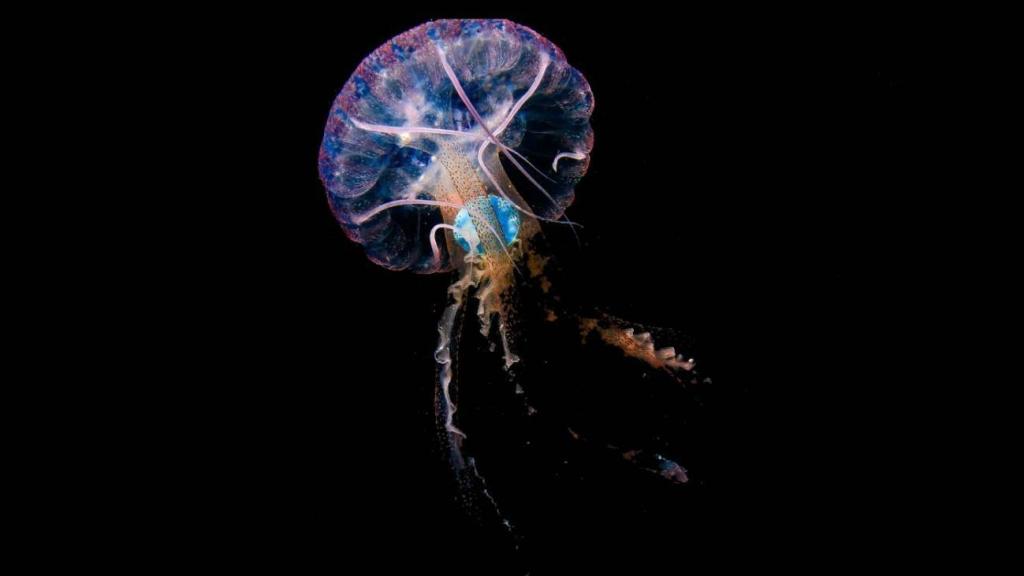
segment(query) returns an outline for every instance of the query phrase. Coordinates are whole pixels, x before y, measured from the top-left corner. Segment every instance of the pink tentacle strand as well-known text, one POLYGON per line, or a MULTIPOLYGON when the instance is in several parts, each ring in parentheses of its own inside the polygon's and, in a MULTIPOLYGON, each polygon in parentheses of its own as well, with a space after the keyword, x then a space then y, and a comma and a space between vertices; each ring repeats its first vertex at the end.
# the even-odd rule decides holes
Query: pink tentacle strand
MULTIPOLYGON (((557 203, 550 195, 523 167, 508 150, 506 146, 498 140, 496 136, 486 124, 466 94, 457 76, 447 60, 444 52, 440 46, 435 46, 442 66, 453 87, 470 114, 487 135, 490 140, 529 181, 550 201, 552 205, 558 207, 557 203)), ((542 73, 537 76, 541 77, 547 66, 542 58, 542 73)), ((535 86, 539 86, 539 79, 535 78, 534 84, 530 87, 536 90, 535 86)), ((510 121, 507 117, 506 122, 502 122, 507 126, 510 121)), ((483 156, 478 151, 478 157, 483 156)), ((513 110, 518 111, 514 105, 513 110)), ((563 216, 566 222, 569 220, 563 216)), ((517 102, 520 108, 521 103, 517 102)))
POLYGON ((361 224, 378 214, 389 209, 401 206, 414 205, 418 205, 442 207, 461 208, 462 206, 454 203, 420 199, 405 199, 388 202, 380 205, 372 210, 359 216, 354 223, 361 224))
POLYGON ((428 127, 402 126, 390 126, 377 124, 365 123, 351 116, 349 118, 353 125, 362 130, 372 132, 395 135, 430 134, 437 135, 460 136, 466 136, 469 134, 461 131, 428 127))

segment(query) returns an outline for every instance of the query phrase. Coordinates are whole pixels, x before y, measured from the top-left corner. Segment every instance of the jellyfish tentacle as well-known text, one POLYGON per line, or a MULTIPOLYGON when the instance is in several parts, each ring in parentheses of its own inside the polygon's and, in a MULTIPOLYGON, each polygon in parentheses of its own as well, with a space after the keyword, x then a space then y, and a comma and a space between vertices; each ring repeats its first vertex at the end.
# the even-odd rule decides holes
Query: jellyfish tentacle
POLYGON ((536 181, 508 151, 508 147, 501 142, 486 124, 468 97, 453 69, 448 62, 443 50, 440 46, 436 46, 440 61, 444 70, 460 99, 466 107, 470 114, 494 144, 527 179, 550 201, 553 206, 558 206, 557 202, 551 197, 547 190, 536 181))
POLYGON ((579 152, 564 152, 556 155, 553 161, 552 166, 552 170, 557 173, 557 165, 559 160, 563 158, 570 158, 578 161, 582 161, 586 158, 586 154, 579 152))
MULTIPOLYGON (((532 178, 512 156, 506 153, 506 158, 508 158, 532 184, 544 194, 544 196, 550 200, 553 206, 558 206, 558 204, 538 182, 532 178)), ((574 236, 578 246, 582 245, 579 236, 576 231, 575 228, 563 212, 562 219, 565 223, 570 224, 570 229, 574 236)))
MULTIPOLYGON (((495 136, 500 135, 511 123, 515 117, 528 100, 533 96, 542 81, 550 62, 549 56, 545 53, 541 51, 541 63, 538 71, 531 85, 525 93, 518 99, 504 119, 494 131, 495 136)), ((538 173, 546 178, 550 181, 555 182, 555 180, 545 174, 535 166, 524 156, 514 149, 508 148, 508 151, 515 155, 524 161, 538 173)), ((565 154, 560 154, 554 159, 553 168, 557 173, 557 161, 565 154)))
POLYGON ((464 300, 462 292, 455 296, 455 301, 445 309, 438 327, 439 335, 438 346, 434 353, 435 360, 440 366, 439 382, 442 394, 443 405, 438 406, 439 410, 443 410, 446 431, 454 436, 466 437, 465 433, 458 429, 453 423, 456 407, 450 397, 450 386, 453 378, 452 371, 451 343, 454 337, 453 332, 456 317, 464 300))
POLYGON ((490 140, 483 140, 478 148, 477 155, 478 164, 481 170, 492 186, 498 191, 501 196, 518 210, 530 216, 539 220, 556 223, 562 223, 558 221, 542 217, 534 213, 519 206, 517 202, 513 201, 507 194, 486 165, 483 158, 484 151, 491 142, 490 140))
POLYGON ((409 126, 394 126, 366 123, 350 116, 349 118, 353 125, 364 131, 395 135, 412 134, 427 134, 456 136, 467 137, 469 133, 462 131, 429 127, 409 126))
POLYGON ((453 87, 470 114, 491 140, 499 147, 503 146, 486 124, 470 100, 457 76, 448 62, 443 49, 439 46, 435 46, 442 66, 453 87))
POLYGON ((477 267, 471 265, 464 268, 459 278, 448 289, 450 302, 443 312, 438 325, 439 340, 433 356, 439 366, 438 383, 441 395, 436 405, 437 415, 444 417, 445 429, 450 435, 452 441, 453 455, 459 460, 460 468, 463 464, 459 437, 465 438, 466 434, 454 425, 455 404, 451 400, 450 389, 454 376, 453 366, 454 362, 452 351, 453 347, 458 345, 459 332, 455 330, 457 317, 467 302, 470 289, 479 285, 480 275, 477 267))
POLYGON ((630 323, 624 320, 605 314, 598 318, 578 317, 579 327, 584 338, 588 337, 591 333, 595 333, 604 344, 620 349, 625 355, 644 362, 652 368, 664 371, 677 381, 685 385, 687 381, 696 385, 696 360, 692 357, 677 352, 674 346, 658 348, 651 333, 646 331, 637 332, 635 328, 627 327, 630 323))
POLYGON ((401 206, 414 205, 419 205, 441 207, 461 208, 461 205, 449 202, 443 202, 431 200, 419 199, 404 199, 384 203, 376 207, 372 210, 356 218, 354 223, 359 224, 364 223, 378 214, 389 209, 401 206))
POLYGON ((558 203, 554 199, 540 183, 535 180, 509 152, 509 149, 505 146, 499 143, 498 146, 500 151, 504 153, 509 160, 523 175, 531 183, 550 201, 553 206, 557 207, 558 203))
POLYGON ((455 227, 451 225, 443 223, 433 226, 429 233, 429 239, 435 262, 440 266, 440 250, 436 238, 436 232, 440 229, 447 229, 455 232, 455 227))
POLYGON ((689 482, 689 477, 686 469, 675 461, 666 457, 660 453, 640 448, 624 449, 614 444, 598 442, 586 437, 568 426, 567 431, 572 439, 584 444, 592 445, 600 449, 608 451, 621 459, 645 472, 659 476, 666 480, 676 484, 685 484, 689 482))
POLYGON ((529 167, 533 168, 536 173, 551 182, 556 183, 554 179, 547 175, 541 170, 531 162, 523 155, 513 148, 508 148, 508 151, 526 163, 529 167))
MULTIPOLYGON (((516 102, 504 119, 494 131, 492 137, 499 135, 508 127, 523 106, 536 91, 542 81, 551 60, 546 53, 541 52, 541 63, 538 71, 530 87, 516 102)), ((519 152, 496 141, 496 143, 506 155, 510 153, 518 157, 531 167, 539 174, 552 182, 556 181, 546 175, 519 152)), ((531 182, 540 189, 553 204, 557 205, 551 196, 537 183, 530 178, 531 182)), ((510 158, 517 167, 529 178, 525 171, 510 158)))
POLYGON ((564 224, 573 227, 583 227, 580 224, 570 221, 566 218, 564 221, 547 218, 536 214, 522 207, 516 202, 512 200, 498 183, 494 176, 486 166, 483 160, 483 155, 485 148, 492 143, 488 140, 484 140, 478 149, 477 156, 478 163, 485 176, 503 198, 511 204, 517 210, 529 216, 542 221, 557 224, 564 224))
POLYGON ((452 465, 461 487, 469 494, 479 494, 483 496, 507 532, 512 536, 516 535, 514 527, 501 511, 496 500, 487 487, 484 477, 478 469, 474 458, 465 456, 462 451, 462 444, 467 435, 454 424, 454 416, 456 407, 451 398, 451 387, 458 384, 454 380, 454 369, 453 347, 458 345, 459 332, 455 330, 457 318, 468 300, 470 288, 478 286, 481 280, 478 270, 475 266, 468 266, 458 280, 449 287, 450 303, 445 309, 438 324, 439 341, 434 356, 439 368, 435 401, 435 416, 444 423, 446 448, 448 449, 452 465))
POLYGON ((545 74, 550 62, 549 56, 545 53, 541 51, 541 64, 538 72, 528 90, 517 101, 501 124, 495 129, 494 134, 499 135, 505 130, 525 103, 537 90, 545 74))
MULTIPOLYGON (((584 446, 591 447, 601 452, 610 454, 643 471, 660 477, 675 484, 687 484, 689 480, 688 471, 681 464, 667 457, 660 452, 656 452, 647 448, 625 448, 609 442, 597 440, 577 431, 572 427, 563 422, 559 424, 572 440, 584 446)), ((518 389, 517 393, 522 395, 522 401, 527 415, 533 418, 544 418, 543 413, 533 406, 523 390, 518 389)))

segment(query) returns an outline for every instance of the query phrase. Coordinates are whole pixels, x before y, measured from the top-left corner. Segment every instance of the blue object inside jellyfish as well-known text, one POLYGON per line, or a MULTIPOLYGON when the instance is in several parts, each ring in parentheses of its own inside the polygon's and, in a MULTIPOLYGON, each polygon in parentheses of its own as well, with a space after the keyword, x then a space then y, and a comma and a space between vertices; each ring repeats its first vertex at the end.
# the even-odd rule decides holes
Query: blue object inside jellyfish
MULTIPOLYGON (((520 218, 514 206, 504 199, 493 195, 488 195, 487 199, 494 214, 505 244, 510 245, 517 239, 520 226, 520 218)), ((459 245, 468 252, 472 251, 478 255, 482 255, 485 251, 468 210, 464 206, 457 214, 454 220, 454 236, 459 245)), ((483 202, 483 198, 474 200, 483 202)))

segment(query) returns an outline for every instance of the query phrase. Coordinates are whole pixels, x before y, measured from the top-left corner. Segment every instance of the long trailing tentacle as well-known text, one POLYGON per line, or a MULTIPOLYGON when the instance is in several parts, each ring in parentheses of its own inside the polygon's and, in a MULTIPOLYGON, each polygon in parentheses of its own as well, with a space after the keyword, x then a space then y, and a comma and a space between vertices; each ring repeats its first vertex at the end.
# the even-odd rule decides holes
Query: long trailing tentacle
POLYGON ((461 277, 449 288, 450 302, 444 311, 438 325, 439 340, 434 356, 439 366, 435 404, 435 415, 444 427, 443 441, 447 449, 461 489, 475 498, 483 497, 508 534, 515 537, 514 527, 501 511, 496 500, 489 490, 483 475, 478 469, 474 458, 463 454, 461 446, 467 435, 454 424, 454 415, 457 407, 452 400, 452 386, 459 386, 454 377, 454 365, 459 339, 457 324, 458 319, 468 298, 469 289, 478 285, 479 279, 475 268, 471 266, 465 269, 461 277))
MULTIPOLYGON (((453 437, 460 436, 464 438, 465 434, 454 425, 454 414, 457 408, 451 399, 450 388, 453 378, 453 364, 452 349, 459 335, 454 330, 457 316, 466 299, 466 295, 469 287, 472 283, 473 267, 468 267, 459 281, 448 289, 454 301, 446 307, 438 324, 439 340, 434 355, 435 360, 439 366, 438 382, 441 394, 437 407, 439 414, 444 420, 445 430, 453 437)), ((456 442, 453 446, 453 454, 461 460, 461 453, 456 442)))

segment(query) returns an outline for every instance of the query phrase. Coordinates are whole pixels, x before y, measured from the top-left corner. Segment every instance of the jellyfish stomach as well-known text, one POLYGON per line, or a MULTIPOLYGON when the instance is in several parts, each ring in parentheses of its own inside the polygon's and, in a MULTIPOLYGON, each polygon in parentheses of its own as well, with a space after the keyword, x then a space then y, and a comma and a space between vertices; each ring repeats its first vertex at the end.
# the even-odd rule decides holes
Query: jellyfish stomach
POLYGON ((449 183, 448 200, 462 206, 454 215, 451 210, 445 214, 445 219, 456 241, 466 252, 470 260, 483 260, 492 265, 501 266, 508 264, 515 266, 510 247, 517 239, 520 226, 520 219, 513 206, 505 199, 489 193, 488 186, 482 181, 469 153, 449 143, 443 141, 438 143, 438 150, 435 156, 443 168, 449 183))

